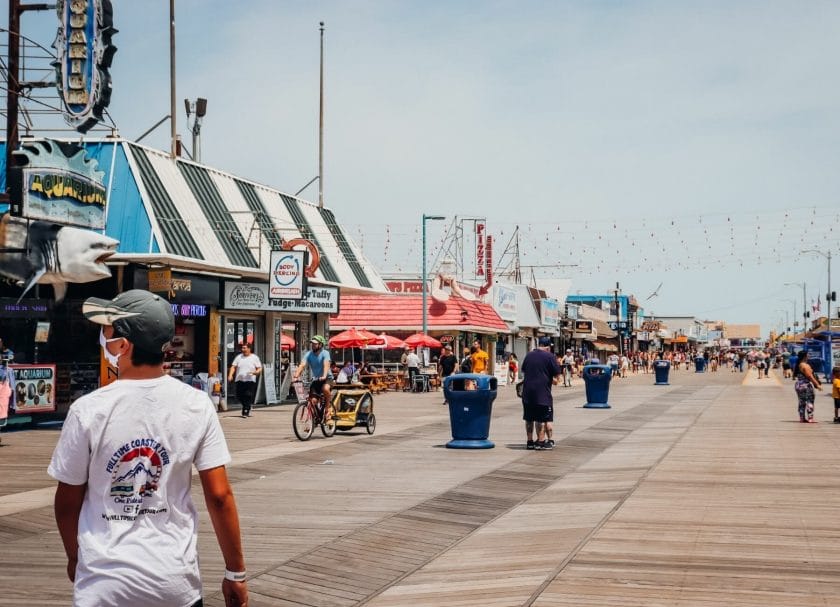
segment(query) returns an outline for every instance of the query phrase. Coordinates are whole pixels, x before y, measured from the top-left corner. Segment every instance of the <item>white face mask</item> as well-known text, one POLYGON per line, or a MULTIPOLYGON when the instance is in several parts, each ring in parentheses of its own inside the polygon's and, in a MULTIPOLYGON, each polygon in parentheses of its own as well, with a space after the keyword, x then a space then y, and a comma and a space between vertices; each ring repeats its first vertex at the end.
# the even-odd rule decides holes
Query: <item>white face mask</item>
POLYGON ((109 364, 115 368, 118 368, 118 362, 120 358, 121 354, 113 354, 108 351, 107 346, 107 342, 115 341, 122 338, 116 338, 106 339, 104 336, 104 330, 100 329, 99 343, 102 349, 104 355, 109 364))

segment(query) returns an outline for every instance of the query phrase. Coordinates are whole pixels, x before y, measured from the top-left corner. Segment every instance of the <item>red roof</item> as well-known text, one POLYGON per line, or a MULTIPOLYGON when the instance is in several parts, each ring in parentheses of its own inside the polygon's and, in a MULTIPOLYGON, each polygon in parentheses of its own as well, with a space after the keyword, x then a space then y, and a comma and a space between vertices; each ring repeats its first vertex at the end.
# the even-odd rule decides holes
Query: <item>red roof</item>
MULTIPOLYGON (((330 317, 330 330, 339 330, 352 327, 364 328, 373 331, 420 331, 422 327, 422 295, 362 295, 342 294, 340 300, 340 313, 330 317)), ((438 302, 429 297, 427 301, 427 325, 430 330, 467 331, 482 333, 507 333, 509 330, 506 324, 489 304, 452 297, 445 303, 438 302)))

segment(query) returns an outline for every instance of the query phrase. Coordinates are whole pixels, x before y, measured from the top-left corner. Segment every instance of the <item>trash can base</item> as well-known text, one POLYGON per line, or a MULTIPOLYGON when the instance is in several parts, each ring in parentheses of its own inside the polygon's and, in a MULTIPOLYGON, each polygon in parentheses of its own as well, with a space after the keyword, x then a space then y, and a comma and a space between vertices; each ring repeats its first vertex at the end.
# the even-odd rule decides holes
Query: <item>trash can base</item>
POLYGON ((595 409, 608 409, 612 407, 607 403, 587 403, 582 407, 584 408, 595 409))
POLYGON ((487 449, 494 448, 495 444, 491 440, 469 439, 455 439, 445 444, 446 448, 459 449, 487 449))
POLYGON ((653 385, 670 385, 669 382, 657 382, 653 385))

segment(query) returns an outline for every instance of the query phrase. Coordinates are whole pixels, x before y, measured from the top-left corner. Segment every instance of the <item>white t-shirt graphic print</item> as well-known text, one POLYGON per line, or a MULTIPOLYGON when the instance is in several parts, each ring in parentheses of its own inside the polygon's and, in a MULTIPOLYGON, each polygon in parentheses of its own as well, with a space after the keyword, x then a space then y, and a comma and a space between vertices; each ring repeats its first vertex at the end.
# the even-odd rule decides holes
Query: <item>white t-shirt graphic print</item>
POLYGON ((230 457, 215 410, 207 395, 169 376, 147 380, 119 380, 77 400, 70 409, 48 470, 54 479, 72 485, 88 484, 79 522, 79 562, 74 590, 74 605, 188 606, 200 598, 201 588, 197 558, 197 515, 189 494, 193 465, 200 471, 229 463, 230 457))

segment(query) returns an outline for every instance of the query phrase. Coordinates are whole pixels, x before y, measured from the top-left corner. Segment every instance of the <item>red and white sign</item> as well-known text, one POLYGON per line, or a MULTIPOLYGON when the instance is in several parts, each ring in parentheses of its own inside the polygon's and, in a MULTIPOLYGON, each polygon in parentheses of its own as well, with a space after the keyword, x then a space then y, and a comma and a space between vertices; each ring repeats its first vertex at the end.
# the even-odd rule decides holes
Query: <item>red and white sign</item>
POLYGON ((476 245, 475 270, 475 278, 485 278, 485 246, 486 222, 482 221, 476 221, 475 225, 476 245))

